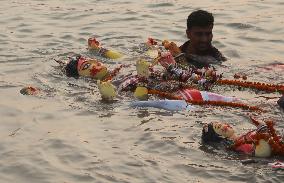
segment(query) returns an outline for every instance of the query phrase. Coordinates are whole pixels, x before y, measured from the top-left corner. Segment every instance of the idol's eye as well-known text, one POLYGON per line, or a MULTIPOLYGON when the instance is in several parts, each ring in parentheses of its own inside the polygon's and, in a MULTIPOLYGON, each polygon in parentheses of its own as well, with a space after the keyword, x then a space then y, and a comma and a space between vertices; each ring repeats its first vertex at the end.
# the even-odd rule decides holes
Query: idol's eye
POLYGON ((83 70, 85 70, 89 68, 91 64, 90 63, 86 63, 86 65, 85 63, 82 69, 83 70))

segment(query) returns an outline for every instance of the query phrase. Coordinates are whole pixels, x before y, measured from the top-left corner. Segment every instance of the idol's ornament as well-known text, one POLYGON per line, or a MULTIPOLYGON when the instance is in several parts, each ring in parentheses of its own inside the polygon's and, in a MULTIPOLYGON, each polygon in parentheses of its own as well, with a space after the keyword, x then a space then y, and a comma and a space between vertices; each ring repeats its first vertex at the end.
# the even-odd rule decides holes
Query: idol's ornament
POLYGON ((97 41, 95 37, 92 37, 88 39, 88 47, 90 51, 94 51, 97 52, 98 55, 106 58, 115 59, 121 58, 124 55, 116 51, 107 49, 107 48, 102 47, 99 41, 97 41))

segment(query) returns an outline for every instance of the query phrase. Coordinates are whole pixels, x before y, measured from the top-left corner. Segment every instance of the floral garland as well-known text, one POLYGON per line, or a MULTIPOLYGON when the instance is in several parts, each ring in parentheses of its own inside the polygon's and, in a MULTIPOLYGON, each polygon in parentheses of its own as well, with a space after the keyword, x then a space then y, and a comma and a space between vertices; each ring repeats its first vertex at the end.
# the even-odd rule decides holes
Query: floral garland
MULTIPOLYGON (((227 106, 236 108, 240 108, 253 111, 262 111, 259 107, 255 106, 250 106, 245 104, 232 102, 216 101, 210 101, 192 100, 185 100, 185 101, 192 104, 201 105, 205 105, 222 106, 227 106)), ((158 90, 149 89, 148 92, 148 94, 155 94, 165 98, 177 100, 184 100, 184 99, 180 96, 177 96, 167 92, 163 92, 158 90)))
POLYGON ((128 66, 123 64, 121 65, 120 66, 115 68, 114 70, 110 72, 108 76, 103 80, 103 82, 111 80, 116 76, 117 76, 117 75, 123 67, 127 67, 128 66))
POLYGON ((284 155, 284 143, 282 138, 282 141, 278 135, 277 135, 275 130, 274 127, 274 122, 272 121, 266 121, 266 125, 267 125, 269 130, 270 138, 268 142, 270 145, 272 149, 272 152, 276 155, 284 155))
POLYGON ((216 81, 217 84, 224 85, 230 85, 239 86, 247 88, 252 88, 264 91, 273 92, 279 92, 283 94, 284 94, 284 85, 271 84, 256 82, 242 81, 236 80, 220 79, 216 81))
POLYGON ((198 87, 191 82, 185 82, 174 79, 176 78, 170 77, 166 74, 156 70, 152 72, 151 73, 149 77, 150 78, 143 78, 139 77, 139 81, 144 83, 144 86, 146 86, 149 88, 160 91, 164 91, 171 92, 176 91, 180 89, 189 88, 194 89, 198 89, 198 87))
MULTIPOLYGON (((274 127, 274 122, 270 120, 269 121, 265 121, 265 123, 267 127, 268 130, 264 132, 258 131, 256 131, 255 136, 254 135, 253 139, 246 139, 246 136, 250 134, 251 132, 255 132, 253 131, 251 131, 244 135, 243 138, 245 138, 245 141, 242 141, 242 138, 235 141, 234 145, 229 148, 234 149, 243 144, 246 143, 254 144, 255 146, 258 145, 260 140, 264 140, 267 141, 271 148, 274 155, 279 155, 283 156, 284 154, 284 144, 283 139, 276 134, 276 131, 274 127)), ((250 116, 251 121, 257 126, 258 126, 262 123, 259 122, 255 119, 251 117, 250 116)))
POLYGON ((166 68, 166 72, 159 74, 155 73, 152 75, 155 75, 167 81, 170 80, 175 80, 180 82, 193 84, 199 87, 203 90, 209 90, 210 87, 218 80, 222 78, 222 74, 217 74, 216 70, 212 67, 199 69, 190 68, 190 67, 186 69, 182 69, 177 66, 177 64, 173 65, 171 65, 166 68))
POLYGON ((166 81, 170 80, 174 80, 186 83, 191 81, 191 84, 196 84, 204 90, 208 90, 217 80, 222 78, 222 74, 217 74, 215 67, 203 67, 202 69, 198 69, 193 66, 188 65, 184 67, 183 62, 177 62, 176 60, 182 53, 179 47, 173 42, 166 40, 162 41, 162 45, 152 38, 148 38, 147 44, 153 46, 158 46, 158 57, 154 59, 152 66, 156 65, 158 63, 165 68, 165 72, 159 75, 166 81))
MULTIPOLYGON (((208 68, 198 69, 187 71, 182 71, 181 69, 177 69, 174 67, 173 69, 169 70, 167 69, 170 74, 174 76, 174 79, 186 82, 188 78, 189 79, 196 82, 197 80, 198 84, 200 84, 206 86, 203 88, 207 89, 211 85, 209 84, 214 82, 221 85, 230 85, 239 86, 247 88, 252 88, 264 91, 271 92, 279 92, 283 94, 284 94, 284 85, 267 84, 265 83, 256 82, 242 81, 234 80, 222 79, 222 73, 221 75, 217 75, 215 69, 208 68)), ((165 40, 161 43, 164 48, 164 49, 170 51, 170 53, 174 56, 175 56, 181 53, 181 52, 178 46, 173 42, 167 41, 169 40, 165 40)), ((243 80, 247 80, 247 75, 238 73, 234 75, 234 77, 236 79, 242 78, 243 80)), ((148 38, 148 43, 151 45, 158 45, 157 41, 156 41, 152 38, 148 38)))

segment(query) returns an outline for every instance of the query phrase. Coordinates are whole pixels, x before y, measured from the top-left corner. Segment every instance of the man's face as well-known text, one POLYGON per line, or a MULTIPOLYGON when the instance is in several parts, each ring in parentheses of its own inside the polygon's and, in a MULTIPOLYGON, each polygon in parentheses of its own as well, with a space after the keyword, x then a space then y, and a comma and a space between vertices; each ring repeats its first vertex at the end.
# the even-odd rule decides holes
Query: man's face
POLYGON ((193 27, 187 30, 186 29, 187 36, 190 40, 192 46, 198 51, 203 52, 207 50, 211 47, 211 43, 213 36, 212 32, 213 26, 204 27, 194 26, 193 27))
POLYGON ((91 77, 95 79, 101 79, 106 76, 107 72, 107 68, 100 62, 99 62, 96 60, 91 60, 83 59, 83 58, 79 60, 77 69, 80 76, 84 76, 91 77))

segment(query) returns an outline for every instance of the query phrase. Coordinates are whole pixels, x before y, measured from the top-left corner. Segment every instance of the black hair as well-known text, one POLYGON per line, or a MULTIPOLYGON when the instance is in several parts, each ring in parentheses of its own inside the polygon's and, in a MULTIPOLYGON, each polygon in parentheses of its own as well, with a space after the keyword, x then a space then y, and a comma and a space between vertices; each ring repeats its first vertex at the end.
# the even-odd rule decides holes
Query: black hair
POLYGON ((280 107, 284 109, 284 94, 277 102, 280 107))
POLYGON ((193 12, 188 16, 187 23, 187 28, 188 30, 195 26, 202 27, 213 26, 214 24, 214 19, 213 14, 203 10, 198 10, 193 12))
POLYGON ((78 68, 77 70, 78 62, 81 57, 80 55, 76 55, 78 56, 71 57, 69 62, 65 67, 65 71, 67 76, 70 77, 78 78, 79 77, 78 68))
POLYGON ((212 123, 211 123, 206 126, 208 127, 203 127, 202 134, 202 140, 204 143, 213 142, 220 142, 225 139, 223 138, 218 134, 215 131, 213 127, 212 123))

